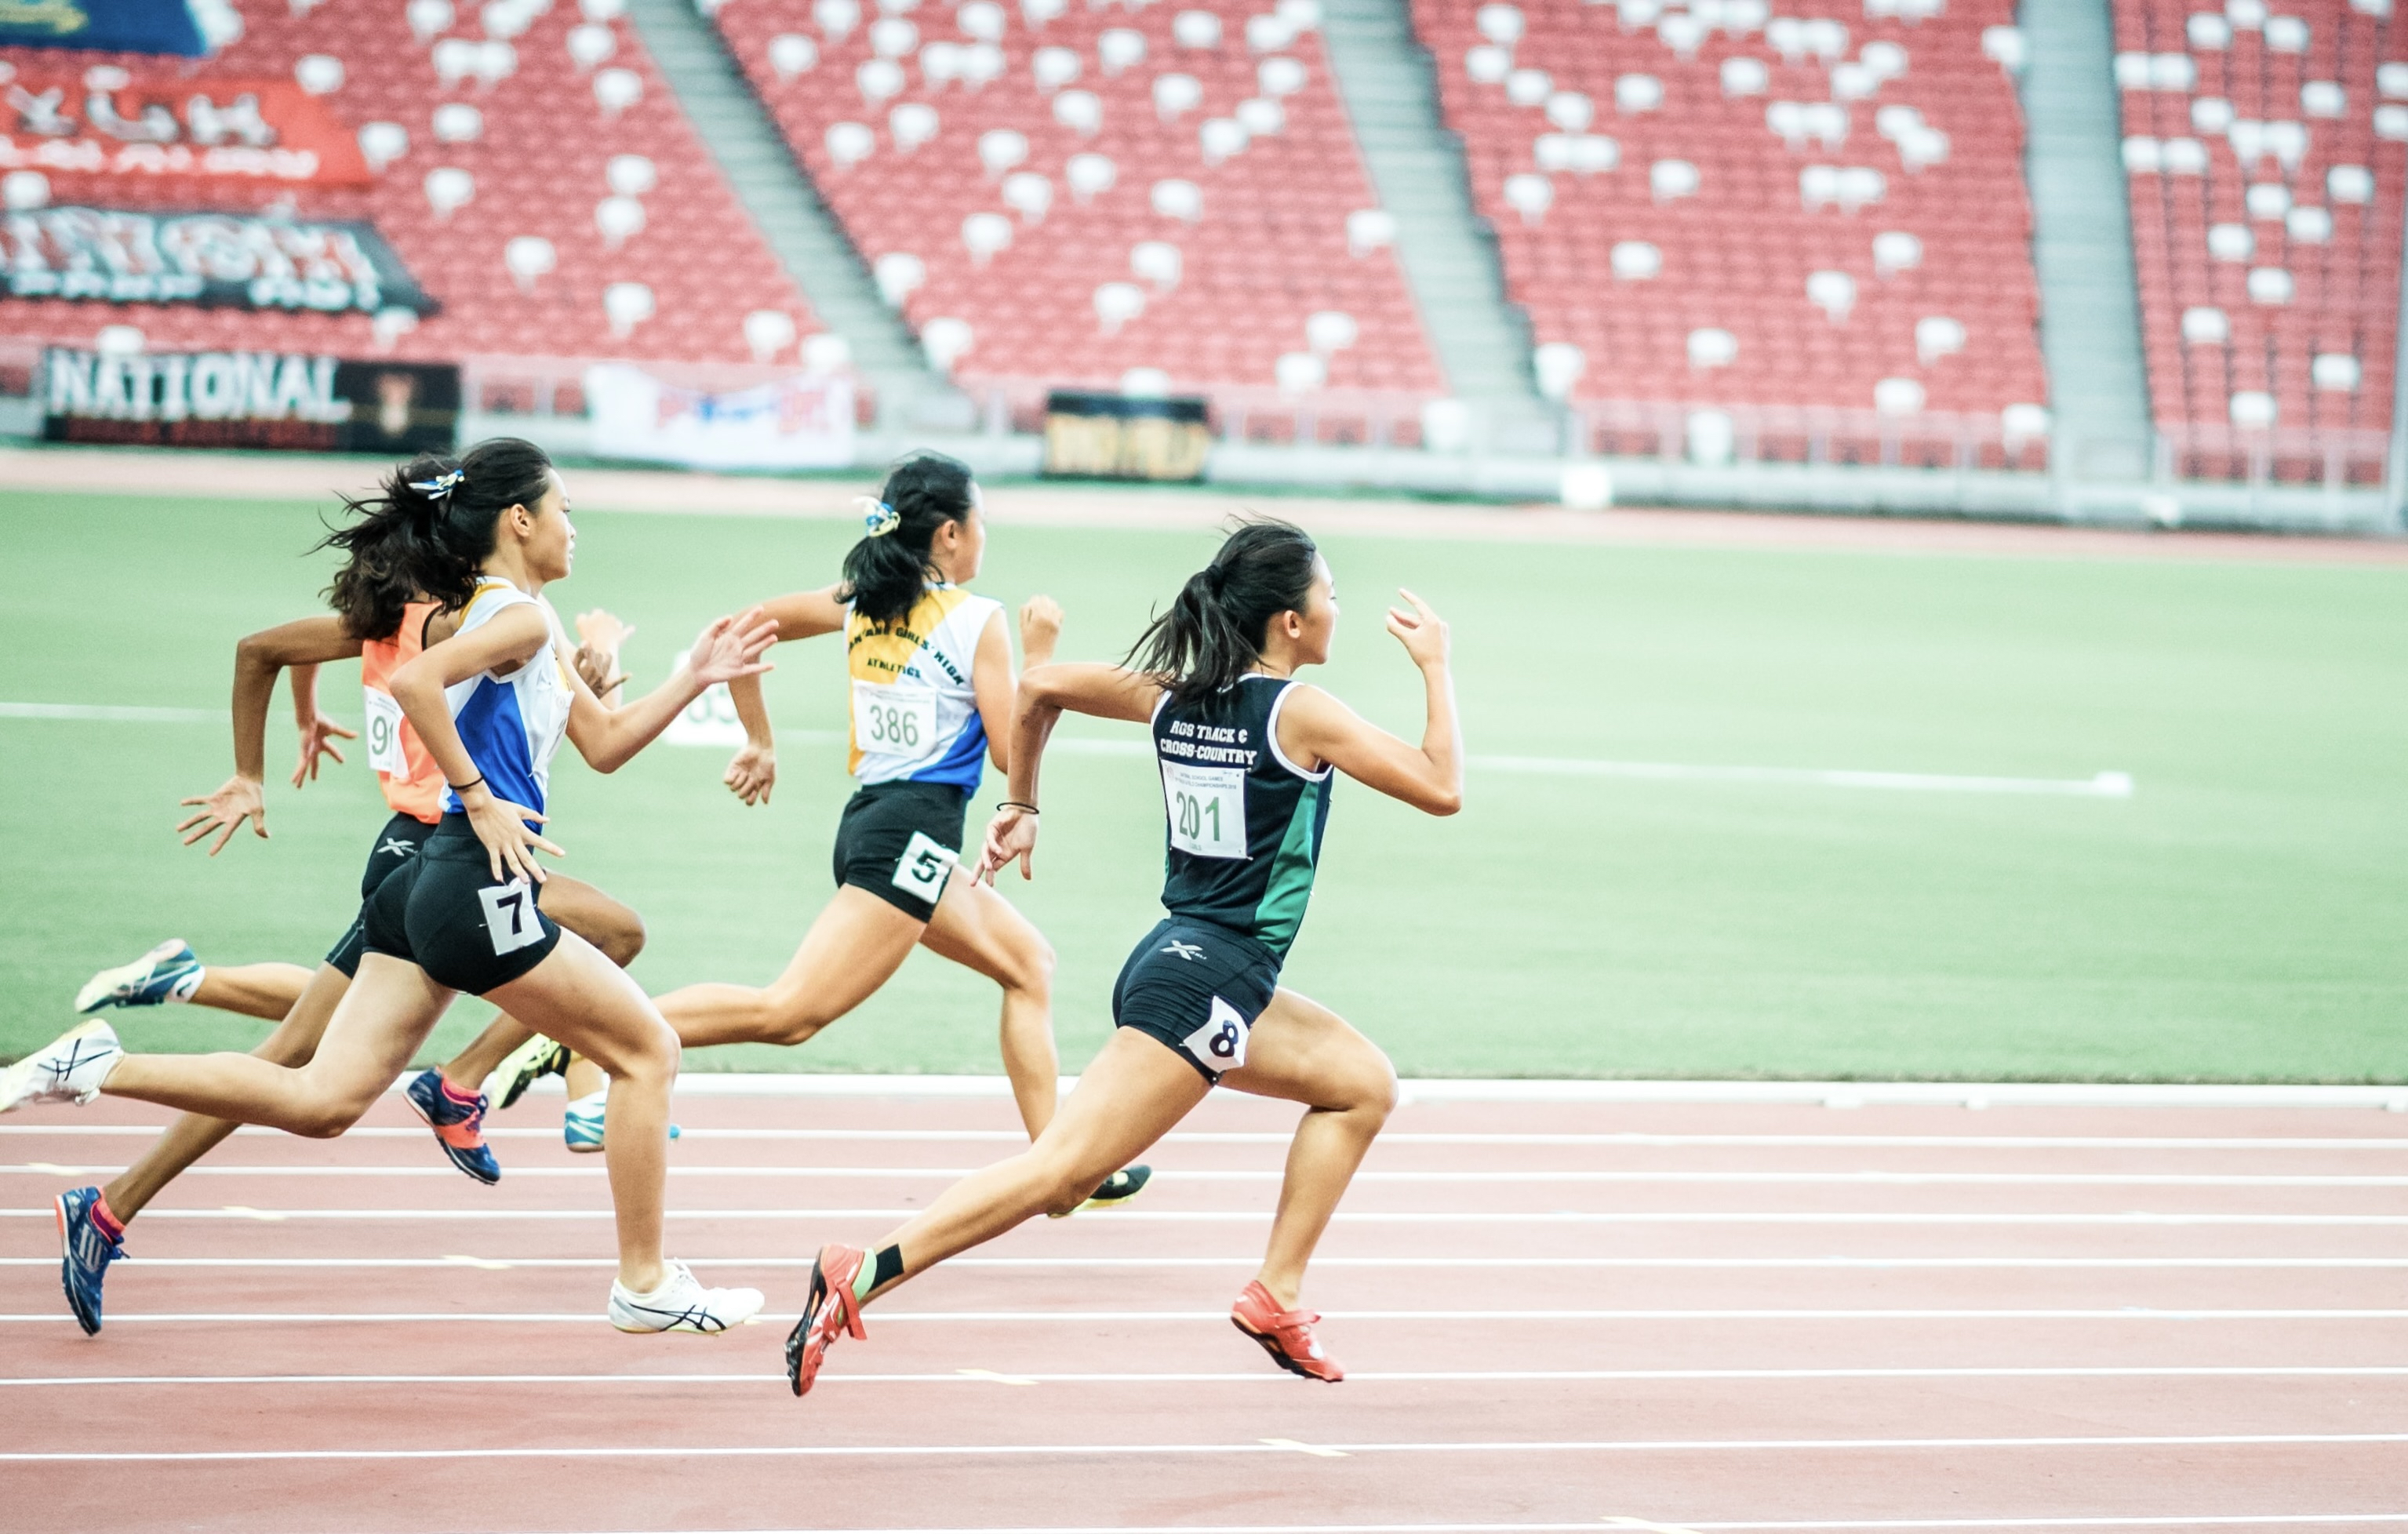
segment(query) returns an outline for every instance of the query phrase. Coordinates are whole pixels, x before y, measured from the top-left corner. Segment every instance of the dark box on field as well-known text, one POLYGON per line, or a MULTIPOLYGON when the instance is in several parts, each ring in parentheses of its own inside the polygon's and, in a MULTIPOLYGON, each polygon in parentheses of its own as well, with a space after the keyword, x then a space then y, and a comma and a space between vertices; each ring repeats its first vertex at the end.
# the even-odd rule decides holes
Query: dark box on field
POLYGON ((1116 394, 1055 391, 1047 397, 1044 469, 1045 476, 1189 482, 1200 479, 1211 442, 1205 402, 1198 398, 1132 397, 1116 394))
POLYGON ((128 445, 277 449, 406 455, 423 452, 448 452, 454 447, 462 395, 457 365, 365 361, 275 352, 223 352, 113 355, 55 348, 46 353, 39 394, 45 404, 45 437, 53 441, 128 445))

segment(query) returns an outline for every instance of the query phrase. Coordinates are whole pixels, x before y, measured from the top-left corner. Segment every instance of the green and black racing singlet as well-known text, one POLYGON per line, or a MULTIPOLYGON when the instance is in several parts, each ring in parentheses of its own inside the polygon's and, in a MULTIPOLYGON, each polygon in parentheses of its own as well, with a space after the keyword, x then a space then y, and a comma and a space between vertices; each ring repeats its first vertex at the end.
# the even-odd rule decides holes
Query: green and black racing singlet
POLYGON ((1168 820, 1163 905, 1174 918, 1197 918, 1253 938, 1283 958, 1297 935, 1309 902, 1327 816, 1332 773, 1327 766, 1308 774, 1282 755, 1275 738, 1279 712, 1295 682, 1254 672, 1211 697, 1183 706, 1166 694, 1153 719, 1152 730, 1168 820))

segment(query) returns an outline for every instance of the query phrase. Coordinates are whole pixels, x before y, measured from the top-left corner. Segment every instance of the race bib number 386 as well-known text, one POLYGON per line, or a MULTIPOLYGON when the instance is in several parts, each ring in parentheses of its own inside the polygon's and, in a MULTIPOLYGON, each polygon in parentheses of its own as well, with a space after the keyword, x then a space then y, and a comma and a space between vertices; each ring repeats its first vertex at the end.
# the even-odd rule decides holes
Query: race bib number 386
POLYGON ((853 689, 853 745, 865 754, 917 756, 934 748, 937 726, 937 694, 923 687, 856 681, 853 689))
POLYGON ((1245 773, 1238 768, 1197 767, 1164 760, 1162 773, 1172 847, 1194 855, 1226 859, 1245 859, 1248 855, 1245 802, 1245 773))

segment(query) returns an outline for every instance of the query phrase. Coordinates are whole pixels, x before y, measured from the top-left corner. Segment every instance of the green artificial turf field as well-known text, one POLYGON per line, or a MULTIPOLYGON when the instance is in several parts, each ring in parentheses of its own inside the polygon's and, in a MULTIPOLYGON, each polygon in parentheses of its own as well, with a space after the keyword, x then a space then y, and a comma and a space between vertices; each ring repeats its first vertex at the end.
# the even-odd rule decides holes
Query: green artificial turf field
MULTIPOLYGON (((1429 821, 1350 784, 1338 792, 1318 892, 1287 976, 1382 1041, 1407 1074, 2408 1081, 2408 947, 2401 939, 2408 720, 2408 568, 1685 549, 1330 537, 1345 621, 1325 682, 1373 719, 1412 737, 1420 727, 1417 678, 1380 624, 1391 589, 1409 582, 1453 621, 1465 728, 1474 754, 2075 779, 2114 768, 2137 780, 2129 799, 1473 771, 1463 815, 1429 821)), ((179 934, 214 961, 314 960, 347 924, 380 800, 358 761, 299 794, 281 785, 293 747, 280 691, 269 735, 271 842, 243 838, 213 862, 171 838, 178 797, 211 790, 230 769, 223 724, 0 720, 0 1057, 58 1032, 83 977, 179 934)), ((310 609, 327 569, 309 506, 0 493, 0 701, 222 707, 237 637, 310 609)), ((576 871, 638 906, 652 937, 634 972, 652 991, 700 979, 766 982, 829 893, 828 844, 842 796, 840 654, 829 642, 781 649, 769 695, 786 736, 775 804, 747 811, 718 786, 724 751, 657 746, 610 779, 561 756, 551 829, 576 871)), ((1108 987, 1128 946, 1154 921, 1162 801, 1141 757, 1063 752, 1048 761, 1039 882, 1007 886, 1058 947, 1057 1016, 1066 1068, 1083 1062, 1108 1028, 1108 987)), ((830 580, 850 530, 840 523, 583 512, 577 577, 550 594, 565 614, 605 604, 638 625, 627 661, 649 686, 706 618, 765 595, 830 580)), ((1069 609, 1065 658, 1114 655, 1211 546, 1206 534, 999 526, 981 588, 1010 602, 1047 590, 1069 609)), ((689 1068, 995 1071, 993 988, 923 953, 874 1001, 799 1052, 751 1047, 699 1054, 689 1068)), ((116 1014, 136 1049, 250 1047, 264 1026, 181 1007, 116 1014)), ((356 722, 355 667, 328 671, 330 711, 356 722)), ((429 1047, 439 1057, 487 1014, 464 1001, 429 1047)))

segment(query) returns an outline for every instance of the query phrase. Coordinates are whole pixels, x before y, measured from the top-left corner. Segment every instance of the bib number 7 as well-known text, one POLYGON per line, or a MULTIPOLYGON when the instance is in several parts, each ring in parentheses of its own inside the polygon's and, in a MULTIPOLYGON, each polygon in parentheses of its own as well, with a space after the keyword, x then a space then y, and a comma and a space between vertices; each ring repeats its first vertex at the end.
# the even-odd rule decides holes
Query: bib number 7
POLYGON ((485 925, 494 953, 498 957, 541 941, 544 933, 534 893, 524 879, 503 885, 487 885, 478 891, 485 915, 485 925))

